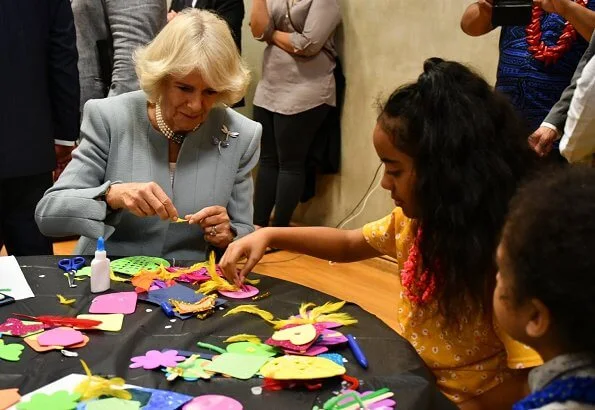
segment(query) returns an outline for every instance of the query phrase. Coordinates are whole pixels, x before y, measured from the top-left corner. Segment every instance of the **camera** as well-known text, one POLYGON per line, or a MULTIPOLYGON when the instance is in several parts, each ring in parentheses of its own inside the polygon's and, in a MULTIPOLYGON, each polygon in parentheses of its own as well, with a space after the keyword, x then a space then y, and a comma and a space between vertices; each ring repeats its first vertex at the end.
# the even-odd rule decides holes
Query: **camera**
POLYGON ((494 27, 499 26, 527 26, 531 21, 533 4, 532 0, 494 0, 492 11, 492 18, 491 22, 494 27))

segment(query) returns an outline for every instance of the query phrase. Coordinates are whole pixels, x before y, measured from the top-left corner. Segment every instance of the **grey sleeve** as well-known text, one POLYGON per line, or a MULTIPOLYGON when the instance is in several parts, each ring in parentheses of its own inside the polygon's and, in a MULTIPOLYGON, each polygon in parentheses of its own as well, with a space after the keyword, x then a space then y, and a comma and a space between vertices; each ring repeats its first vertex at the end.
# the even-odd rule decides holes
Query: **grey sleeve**
POLYGON ((95 238, 100 236, 109 237, 115 229, 108 225, 110 218, 114 224, 119 218, 120 212, 109 213, 106 202, 96 199, 105 192, 112 181, 104 181, 109 149, 109 129, 104 121, 97 104, 100 100, 90 100, 85 106, 81 131, 82 140, 80 146, 73 151, 71 161, 56 183, 47 191, 36 207, 35 218, 41 232, 48 236, 59 236, 79 235, 95 238))
POLYGON ((112 76, 112 85, 109 92, 109 96, 117 95, 131 91, 138 90, 139 86, 133 60, 133 53, 139 47, 145 45, 151 41, 165 25, 167 21, 166 0, 106 0, 107 15, 113 40, 114 54, 112 76))
POLYGON ((339 5, 336 0, 313 0, 304 24, 304 28, 300 34, 298 31, 291 33, 290 37, 293 48, 302 52, 303 55, 309 56, 313 56, 319 53, 329 38, 333 33, 341 21, 341 15, 339 5))
POLYGON ((258 162, 260 153, 260 143, 262 131, 262 127, 260 123, 256 123, 253 135, 246 151, 242 156, 235 180, 230 200, 227 206, 227 211, 231 221, 231 225, 237 234, 236 239, 240 238, 254 231, 253 220, 253 182, 251 172, 258 162))
POLYGON ((557 103, 553 106, 543 122, 546 122, 556 126, 560 134, 562 134, 567 117, 567 113, 575 90, 577 85, 577 81, 581 77, 584 67, 595 53, 595 32, 589 44, 589 45, 578 64, 570 83, 564 91, 557 103))

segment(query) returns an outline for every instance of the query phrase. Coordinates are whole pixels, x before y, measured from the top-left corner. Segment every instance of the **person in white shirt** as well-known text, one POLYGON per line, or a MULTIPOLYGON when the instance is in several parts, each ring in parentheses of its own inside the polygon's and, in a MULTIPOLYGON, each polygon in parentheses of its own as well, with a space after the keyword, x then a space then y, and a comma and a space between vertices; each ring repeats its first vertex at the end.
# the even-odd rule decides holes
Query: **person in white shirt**
POLYGON ((584 68, 572 98, 568 112, 563 135, 560 144, 560 153, 571 163, 592 161, 595 150, 595 59, 591 58, 584 68))

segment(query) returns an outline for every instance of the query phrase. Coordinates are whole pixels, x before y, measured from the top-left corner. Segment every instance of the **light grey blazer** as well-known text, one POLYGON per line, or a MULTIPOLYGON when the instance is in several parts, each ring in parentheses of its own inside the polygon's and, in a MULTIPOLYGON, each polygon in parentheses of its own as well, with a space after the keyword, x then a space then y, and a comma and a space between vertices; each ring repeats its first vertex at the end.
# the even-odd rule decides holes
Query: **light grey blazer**
POLYGON ((72 0, 71 4, 74 16, 77 38, 77 48, 79 55, 78 65, 81 91, 81 109, 89 99, 103 98, 105 87, 110 87, 109 96, 117 95, 139 89, 132 56, 135 49, 150 42, 166 24, 167 7, 166 0, 72 0), (97 40, 106 40, 110 34, 113 41, 114 57, 112 73, 112 84, 103 84, 100 74, 99 59, 96 44, 97 40))
POLYGON ((570 83, 563 92, 559 100, 551 109, 544 121, 555 126, 558 130, 560 136, 563 135, 565 123, 566 122, 571 101, 578 82, 586 65, 595 54, 595 32, 594 32, 589 43, 588 47, 584 53, 576 68, 570 83))
POLYGON ((195 213, 208 206, 220 205, 226 208, 238 238, 253 231, 253 185, 251 173, 259 158, 262 126, 229 108, 219 107, 213 108, 204 123, 195 131, 188 134, 179 152, 173 188, 171 184, 168 157, 168 140, 151 126, 148 118, 145 92, 137 91, 107 99, 91 100, 85 105, 81 129, 82 143, 72 154, 73 158, 53 187, 48 190, 37 205, 35 217, 41 232, 48 236, 82 235, 75 252, 84 255, 93 254, 98 236, 105 236, 108 254, 121 256, 138 255, 173 257, 181 259, 204 260, 207 247, 201 226, 163 221, 156 217, 138 217, 125 210, 111 211, 105 202, 98 199, 112 182, 156 182, 172 200, 180 216, 195 213), (238 132, 237 138, 230 138, 227 148, 216 145, 213 138, 224 139, 223 124, 231 131, 238 132))

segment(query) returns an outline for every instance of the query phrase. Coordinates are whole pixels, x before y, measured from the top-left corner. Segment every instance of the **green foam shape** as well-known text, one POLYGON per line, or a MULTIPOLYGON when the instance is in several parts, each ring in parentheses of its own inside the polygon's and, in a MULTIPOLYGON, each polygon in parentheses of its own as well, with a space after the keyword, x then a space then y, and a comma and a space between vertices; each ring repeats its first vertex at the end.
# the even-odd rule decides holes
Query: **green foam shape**
POLYGON ((229 344, 227 347, 227 351, 231 353, 236 353, 240 354, 261 356, 268 357, 274 357, 279 353, 277 349, 272 346, 265 344, 258 344, 251 342, 246 341, 244 342, 240 342, 229 344))
POLYGON ((137 274, 142 270, 156 270, 161 264, 168 268, 171 264, 166 260, 158 257, 142 256, 131 256, 124 258, 118 259, 111 262, 110 265, 113 271, 116 272, 133 276, 137 274))
POLYGON ((136 410, 140 409, 141 403, 137 401, 125 400, 117 398, 112 397, 88 402, 86 405, 86 410, 136 410))
POLYGON ((34 394, 28 402, 21 402, 15 407, 19 410, 45 410, 49 409, 56 410, 71 410, 76 409, 81 394, 75 393, 70 394, 66 391, 59 391, 49 395, 42 393, 34 394))
POLYGON ((12 344, 7 344, 2 340, 0 340, 0 358, 9 361, 19 361, 23 350, 24 350, 24 346, 16 343, 12 344))
POLYGON ((225 353, 218 356, 214 357, 212 363, 207 366, 206 370, 224 374, 239 379, 249 379, 255 375, 265 363, 269 361, 269 357, 264 356, 250 355, 235 353, 225 353))

